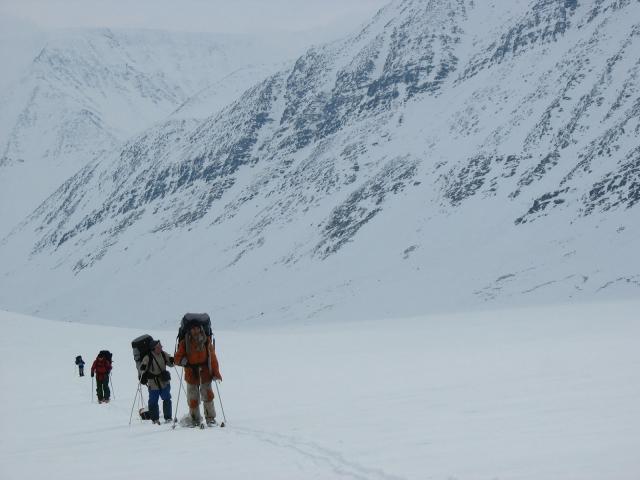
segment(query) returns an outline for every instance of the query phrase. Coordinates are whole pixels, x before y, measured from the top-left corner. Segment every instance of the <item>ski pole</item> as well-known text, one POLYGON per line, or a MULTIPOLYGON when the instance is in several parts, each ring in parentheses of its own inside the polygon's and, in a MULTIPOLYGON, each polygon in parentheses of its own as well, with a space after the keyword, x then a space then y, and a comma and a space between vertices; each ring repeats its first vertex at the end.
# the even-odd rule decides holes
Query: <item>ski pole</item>
POLYGON ((130 415, 129 426, 131 426, 133 410, 138 396, 139 393, 141 397, 142 396, 140 384, 140 379, 139 381, 132 405, 131 411, 130 415))
POLYGON ((223 421, 220 426, 223 427, 225 426, 226 422, 226 418, 224 410, 220 393, 218 386, 218 382, 217 380, 213 381, 215 382, 216 390, 218 394, 218 398, 221 408, 223 416, 223 421))
POLYGON ((113 387, 112 376, 113 375, 109 374, 109 383, 111 387, 111 391, 114 401, 115 399, 115 391, 113 387))
MULTIPOLYGON (((184 389, 184 384, 183 386, 182 378, 179 385, 179 392, 180 394, 180 390, 184 389)), ((174 366, 173 368, 176 374, 176 376, 182 377, 182 375, 178 373, 178 371, 176 367, 174 366)), ((185 396, 186 394, 186 388, 185 390, 185 396)))
POLYGON ((138 404, 139 408, 143 408, 145 406, 144 403, 144 398, 142 390, 142 388, 139 383, 139 385, 138 390, 140 394, 139 398, 139 402, 138 404))
POLYGON ((176 429, 177 419, 177 413, 179 405, 180 398, 180 394, 182 390, 182 378, 183 372, 184 371, 180 372, 179 378, 180 386, 177 400, 175 409, 174 420, 172 427, 172 429, 176 429))

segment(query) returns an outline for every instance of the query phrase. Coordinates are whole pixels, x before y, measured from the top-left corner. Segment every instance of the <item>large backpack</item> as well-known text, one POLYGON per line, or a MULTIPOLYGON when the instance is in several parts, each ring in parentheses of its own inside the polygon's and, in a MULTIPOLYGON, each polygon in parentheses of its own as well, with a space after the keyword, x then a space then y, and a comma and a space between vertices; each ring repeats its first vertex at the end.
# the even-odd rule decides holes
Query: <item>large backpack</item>
POLYGON ((138 337, 132 341, 131 346, 132 344, 133 355, 139 375, 141 375, 140 367, 141 363, 145 356, 149 354, 152 351, 151 344, 154 341, 151 335, 145 334, 138 337))
POLYGON ((98 355, 98 357, 102 356, 103 357, 109 361, 110 363, 114 362, 112 360, 112 354, 110 351, 106 350, 101 350, 98 355))
POLYGON ((210 316, 206 313, 197 314, 195 313, 187 313, 183 316, 179 330, 177 339, 179 341, 183 339, 188 331, 194 326, 200 326, 203 330, 206 336, 211 337, 214 342, 213 337, 210 316))

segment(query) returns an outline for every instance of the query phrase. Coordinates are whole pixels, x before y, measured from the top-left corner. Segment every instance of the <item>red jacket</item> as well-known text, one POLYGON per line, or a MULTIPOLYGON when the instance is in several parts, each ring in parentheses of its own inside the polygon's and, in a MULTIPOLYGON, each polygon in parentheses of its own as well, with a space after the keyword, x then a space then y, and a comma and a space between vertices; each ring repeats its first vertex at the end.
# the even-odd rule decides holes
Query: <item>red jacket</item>
POLYGON ((95 372, 97 381, 102 381, 107 377, 110 372, 112 368, 111 363, 107 358, 101 357, 97 357, 94 361, 91 368, 91 375, 93 376, 95 372))

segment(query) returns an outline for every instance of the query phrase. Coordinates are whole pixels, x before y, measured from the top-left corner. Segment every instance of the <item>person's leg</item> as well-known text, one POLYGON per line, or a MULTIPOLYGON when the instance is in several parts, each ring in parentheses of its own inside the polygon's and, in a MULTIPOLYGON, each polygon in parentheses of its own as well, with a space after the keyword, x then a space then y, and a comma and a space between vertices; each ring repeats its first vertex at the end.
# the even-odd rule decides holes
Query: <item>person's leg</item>
POLYGON ((149 389, 149 397, 148 406, 150 417, 152 421, 159 421, 159 404, 160 390, 156 389, 149 389))
POLYGON ((103 383, 104 399, 105 401, 109 401, 110 397, 109 380, 110 377, 107 375, 104 380, 103 383))
POLYGON ((97 379, 97 376, 96 379, 96 391, 97 397, 99 402, 102 402, 104 400, 104 396, 103 385, 102 381, 97 379))
POLYGON ((170 384, 167 384, 164 388, 160 390, 160 396, 163 401, 163 415, 165 420, 170 421, 172 418, 172 405, 170 388, 170 384))
POLYGON ((200 392, 199 385, 187 384, 187 400, 189 408, 190 417, 194 424, 199 424, 202 422, 202 418, 200 414, 199 404, 200 398, 200 392))
POLYGON ((214 395, 211 382, 207 382, 202 384, 200 388, 201 399, 202 399, 205 418, 208 423, 215 421, 216 414, 214 404, 214 395))

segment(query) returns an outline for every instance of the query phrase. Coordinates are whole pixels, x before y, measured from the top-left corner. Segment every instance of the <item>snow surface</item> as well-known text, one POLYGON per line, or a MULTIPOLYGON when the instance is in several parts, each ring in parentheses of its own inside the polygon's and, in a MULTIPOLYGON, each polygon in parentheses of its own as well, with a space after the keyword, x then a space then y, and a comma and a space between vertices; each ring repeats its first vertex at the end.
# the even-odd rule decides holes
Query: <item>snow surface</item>
MULTIPOLYGON (((166 350, 173 350, 175 330, 153 331, 49 321, 1 311, 0 376, 5 394, 1 396, 0 479, 65 479, 187 478, 203 475, 225 479, 433 479, 630 480, 640 478, 640 462, 637 451, 640 428, 640 350, 636 347, 640 332, 637 316, 640 301, 479 312, 472 314, 422 317, 265 330, 216 331, 217 346, 224 382, 220 385, 228 423, 225 429, 198 430, 151 425, 136 418, 128 425, 137 382, 129 341, 145 332, 161 339, 166 350), (113 401, 108 405, 93 404, 91 377, 78 378, 73 358, 80 353, 89 367, 97 351, 107 348, 114 352, 113 401)), ((176 402, 179 388, 174 372, 172 390, 176 402)), ((187 411, 181 394, 179 417, 187 411)))

